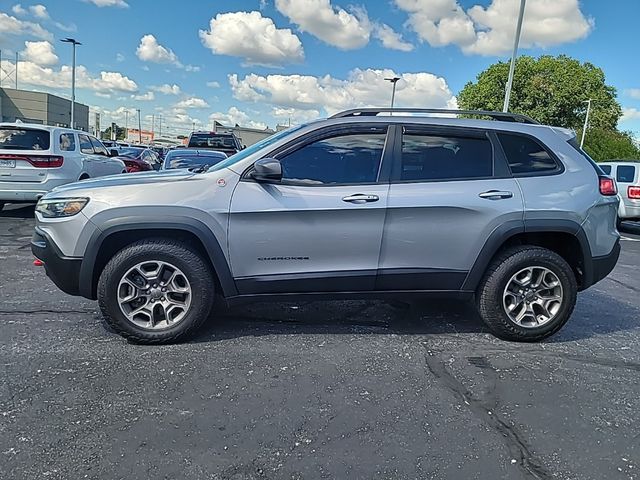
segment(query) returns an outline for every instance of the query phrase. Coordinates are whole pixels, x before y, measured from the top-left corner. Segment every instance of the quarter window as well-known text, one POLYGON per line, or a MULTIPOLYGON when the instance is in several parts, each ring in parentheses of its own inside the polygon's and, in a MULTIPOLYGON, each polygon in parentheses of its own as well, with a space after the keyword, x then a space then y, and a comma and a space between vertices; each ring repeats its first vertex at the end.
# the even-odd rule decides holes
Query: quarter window
POLYGON ((65 133, 60 135, 60 149, 63 151, 75 151, 76 149, 75 140, 75 136, 70 133, 65 133))
POLYGON ((287 155, 280 159, 283 175, 283 182, 301 182, 307 184, 337 184, 370 183, 376 182, 386 137, 386 127, 372 129, 366 133, 351 133, 318 140, 303 147, 287 155))
POLYGON ((429 181, 480 178, 491 177, 493 173, 493 158, 491 142, 485 137, 470 137, 428 134, 409 130, 403 135, 400 180, 409 181, 429 181))
POLYGON ((80 149, 82 153, 88 154, 92 154, 94 153, 94 149, 88 136, 80 134, 81 135, 78 135, 80 145, 80 149))
POLYGON ((544 147, 534 140, 526 136, 514 134, 498 133, 498 137, 505 153, 511 170, 514 175, 523 174, 549 173, 558 170, 558 165, 544 147))
POLYGON ((633 183, 635 178, 635 167, 631 165, 618 165, 617 170, 617 176, 616 181, 624 183, 633 183))

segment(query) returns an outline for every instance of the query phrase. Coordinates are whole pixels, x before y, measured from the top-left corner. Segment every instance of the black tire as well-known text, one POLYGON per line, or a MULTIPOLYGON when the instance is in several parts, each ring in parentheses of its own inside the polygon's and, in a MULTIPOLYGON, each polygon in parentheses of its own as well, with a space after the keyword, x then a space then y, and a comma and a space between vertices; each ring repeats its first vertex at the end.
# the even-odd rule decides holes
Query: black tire
POLYGON ((90 176, 86 174, 82 174, 79 178, 78 181, 80 181, 85 180, 90 178, 90 176))
POLYGON ((539 341, 556 333, 567 321, 571 315, 575 306, 578 288, 574 272, 566 261, 558 254, 547 249, 533 246, 521 246, 508 249, 498 255, 491 263, 478 289, 476 297, 477 305, 480 315, 487 326, 494 335, 502 339, 523 342, 532 342, 539 341), (563 299, 555 318, 538 327, 523 327, 510 319, 503 305, 503 293, 512 276, 522 269, 532 266, 538 266, 545 267, 553 272, 558 278, 562 286, 563 299))
POLYGON ((168 239, 156 238, 136 242, 119 251, 106 265, 100 276, 97 291, 98 302, 105 320, 115 331, 132 342, 144 344, 159 344, 174 343, 187 337, 200 327, 210 314, 215 298, 215 287, 214 276, 208 263, 197 253, 182 242, 168 239), (187 278, 192 289, 191 304, 184 317, 175 325, 159 330, 144 328, 128 320, 120 308, 117 299, 118 286, 121 279, 129 269, 141 262, 154 260, 168 262, 181 270, 187 278))
POLYGON ((623 220, 619 217, 617 215, 616 220, 616 228, 619 232, 621 230, 622 226, 622 222, 623 220))
POLYGON ((0 202, 0 211, 2 211, 5 205, 5 202, 0 202))

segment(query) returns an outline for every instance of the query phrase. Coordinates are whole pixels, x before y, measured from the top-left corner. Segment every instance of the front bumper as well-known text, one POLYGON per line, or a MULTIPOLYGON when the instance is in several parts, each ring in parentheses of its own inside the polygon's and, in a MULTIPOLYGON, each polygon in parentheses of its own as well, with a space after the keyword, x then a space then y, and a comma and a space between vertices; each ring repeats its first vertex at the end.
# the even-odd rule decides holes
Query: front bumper
POLYGON ((82 260, 81 258, 69 257, 64 256, 58 247, 44 231, 36 228, 31 241, 31 248, 34 256, 42 261, 47 275, 54 283, 56 286, 66 293, 72 295, 80 295, 79 285, 80 271, 82 260))

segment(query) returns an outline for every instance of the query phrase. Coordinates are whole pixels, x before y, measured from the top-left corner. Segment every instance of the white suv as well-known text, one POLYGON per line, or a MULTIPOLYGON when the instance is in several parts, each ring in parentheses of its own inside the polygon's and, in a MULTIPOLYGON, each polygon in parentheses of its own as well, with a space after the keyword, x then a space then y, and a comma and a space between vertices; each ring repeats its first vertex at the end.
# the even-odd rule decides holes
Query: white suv
POLYGON ((69 129, 36 124, 16 123, 0 123, 0 209, 7 203, 34 202, 55 187, 87 178, 98 177, 114 174, 126 173, 126 166, 121 160, 113 158, 101 142, 85 132, 69 129))
POLYGON ((610 161, 612 162, 601 163, 600 168, 608 175, 614 178, 618 185, 620 201, 618 211, 618 217, 619 221, 628 220, 640 220, 640 162, 626 161, 610 161))

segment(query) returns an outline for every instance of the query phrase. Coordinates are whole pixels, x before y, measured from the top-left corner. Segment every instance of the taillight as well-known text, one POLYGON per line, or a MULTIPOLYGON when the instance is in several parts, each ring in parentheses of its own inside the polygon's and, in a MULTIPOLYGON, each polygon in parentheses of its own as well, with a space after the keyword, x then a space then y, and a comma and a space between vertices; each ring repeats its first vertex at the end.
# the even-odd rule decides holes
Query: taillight
POLYGON ((631 199, 640 199, 640 187, 636 186, 629 186, 628 189, 628 197, 631 199))
POLYGON ((604 176, 599 176, 599 189, 601 194, 605 196, 613 196, 617 195, 617 187, 615 182, 612 178, 604 176))
POLYGON ((9 160, 20 160, 25 161, 29 163, 33 166, 37 168, 57 168, 62 166, 64 161, 64 157, 60 156, 46 155, 0 155, 0 159, 9 160))

